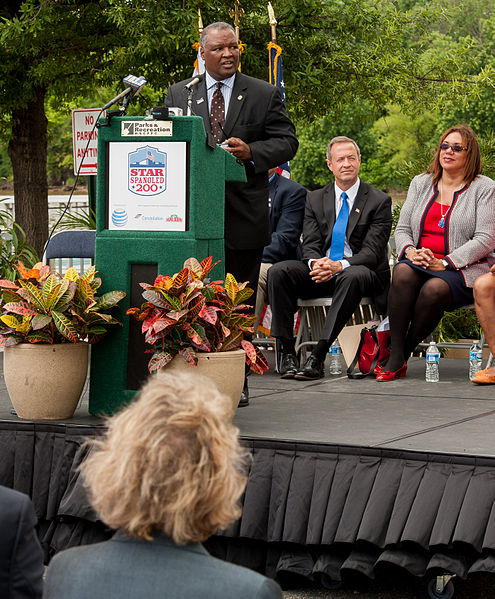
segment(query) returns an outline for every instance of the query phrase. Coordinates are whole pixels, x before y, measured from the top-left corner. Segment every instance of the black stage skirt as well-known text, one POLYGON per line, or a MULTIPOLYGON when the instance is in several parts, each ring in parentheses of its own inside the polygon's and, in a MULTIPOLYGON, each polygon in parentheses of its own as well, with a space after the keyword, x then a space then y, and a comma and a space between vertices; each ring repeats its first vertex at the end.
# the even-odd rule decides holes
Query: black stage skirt
POLYGON ((421 273, 425 280, 431 277, 437 277, 447 282, 450 288, 452 296, 452 302, 447 309, 449 311, 474 303, 473 293, 473 289, 465 285, 463 277, 460 271, 449 270, 441 271, 430 271, 413 264, 409 259, 403 259, 398 262, 401 263, 405 263, 421 273))

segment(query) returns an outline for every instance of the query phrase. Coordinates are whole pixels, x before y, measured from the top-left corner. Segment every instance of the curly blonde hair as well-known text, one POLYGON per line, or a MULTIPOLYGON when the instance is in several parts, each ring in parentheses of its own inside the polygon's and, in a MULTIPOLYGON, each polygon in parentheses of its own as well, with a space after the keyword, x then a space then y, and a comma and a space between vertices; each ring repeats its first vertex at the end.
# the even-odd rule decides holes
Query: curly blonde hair
POLYGON ((140 393, 139 399, 109 420, 107 433, 104 439, 91 442, 92 450, 80 468, 93 506, 104 523, 115 529, 123 529, 129 536, 151 540, 153 532, 163 532, 179 545, 203 541, 218 530, 226 527, 240 516, 241 510, 239 501, 246 484, 245 468, 247 452, 239 445, 239 431, 231 423, 231 404, 227 397, 221 394, 211 380, 193 372, 168 374, 164 371, 149 378, 140 393))

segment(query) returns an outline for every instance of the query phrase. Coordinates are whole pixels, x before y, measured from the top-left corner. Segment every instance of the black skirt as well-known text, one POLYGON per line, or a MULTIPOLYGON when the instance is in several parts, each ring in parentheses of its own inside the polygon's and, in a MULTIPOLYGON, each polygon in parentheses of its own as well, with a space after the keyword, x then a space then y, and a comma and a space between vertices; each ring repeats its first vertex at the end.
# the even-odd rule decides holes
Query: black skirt
POLYGON ((473 293, 473 289, 465 285, 463 277, 460 271, 449 270, 441 271, 434 271, 426 270, 422 267, 415 265, 408 259, 403 259, 398 262, 401 263, 405 263, 422 274, 425 280, 432 277, 440 278, 446 282, 450 288, 452 296, 452 302, 447 309, 448 311, 463 307, 474 303, 473 293))

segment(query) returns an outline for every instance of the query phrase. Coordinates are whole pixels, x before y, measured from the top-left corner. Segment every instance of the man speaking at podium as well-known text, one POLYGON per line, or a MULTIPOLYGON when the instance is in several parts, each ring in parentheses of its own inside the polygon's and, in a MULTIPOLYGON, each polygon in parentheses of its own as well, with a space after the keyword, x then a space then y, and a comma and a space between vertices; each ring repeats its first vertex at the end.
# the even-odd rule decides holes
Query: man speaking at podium
MULTIPOLYGON (((237 37, 232 26, 223 22, 209 24, 203 31, 201 37, 201 55, 205 63, 206 72, 192 86, 192 114, 203 117, 206 132, 212 134, 218 143, 245 165, 247 183, 227 182, 225 192, 225 271, 232 273, 239 282, 248 281, 255 292, 248 302, 254 306, 259 271, 264 246, 270 242, 267 170, 292 159, 297 150, 298 144, 294 126, 287 114, 279 91, 276 86, 238 72, 240 52, 237 37)), ((188 93, 187 85, 195 80, 191 78, 170 86, 164 104, 169 107, 181 107, 186 114, 188 93)), ((243 397, 243 405, 247 405, 247 386, 243 397)))

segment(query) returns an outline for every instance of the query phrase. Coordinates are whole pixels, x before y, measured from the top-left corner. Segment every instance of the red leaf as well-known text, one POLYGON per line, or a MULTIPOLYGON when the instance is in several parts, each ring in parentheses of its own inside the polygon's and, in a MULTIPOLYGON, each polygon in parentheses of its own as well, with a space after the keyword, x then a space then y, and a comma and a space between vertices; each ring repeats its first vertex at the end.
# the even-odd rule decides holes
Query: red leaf
POLYGON ((197 316, 206 322, 213 325, 217 322, 218 318, 217 309, 210 306, 204 305, 201 310, 197 316))
POLYGON ((247 357, 252 361, 256 362, 256 351, 254 345, 246 340, 242 340, 241 345, 242 349, 246 352, 247 357))
POLYGON ((153 354, 153 355, 148 364, 148 368, 150 373, 152 373, 162 368, 172 360, 173 356, 169 353, 164 351, 160 351, 153 354))
POLYGON ((173 277, 174 284, 172 288, 171 289, 175 288, 180 289, 186 285, 189 279, 190 272, 188 268, 183 268, 182 270, 173 277))
POLYGON ((19 287, 14 283, 12 281, 0 279, 0 287, 2 288, 15 289, 19 289, 19 287))
POLYGON ((178 354, 190 365, 197 365, 198 360, 191 348, 187 348, 179 350, 178 354))
POLYGON ((33 309, 33 305, 25 302, 10 302, 5 304, 1 309, 5 312, 11 312, 15 314, 24 315, 33 315, 37 314, 37 311, 33 309))

